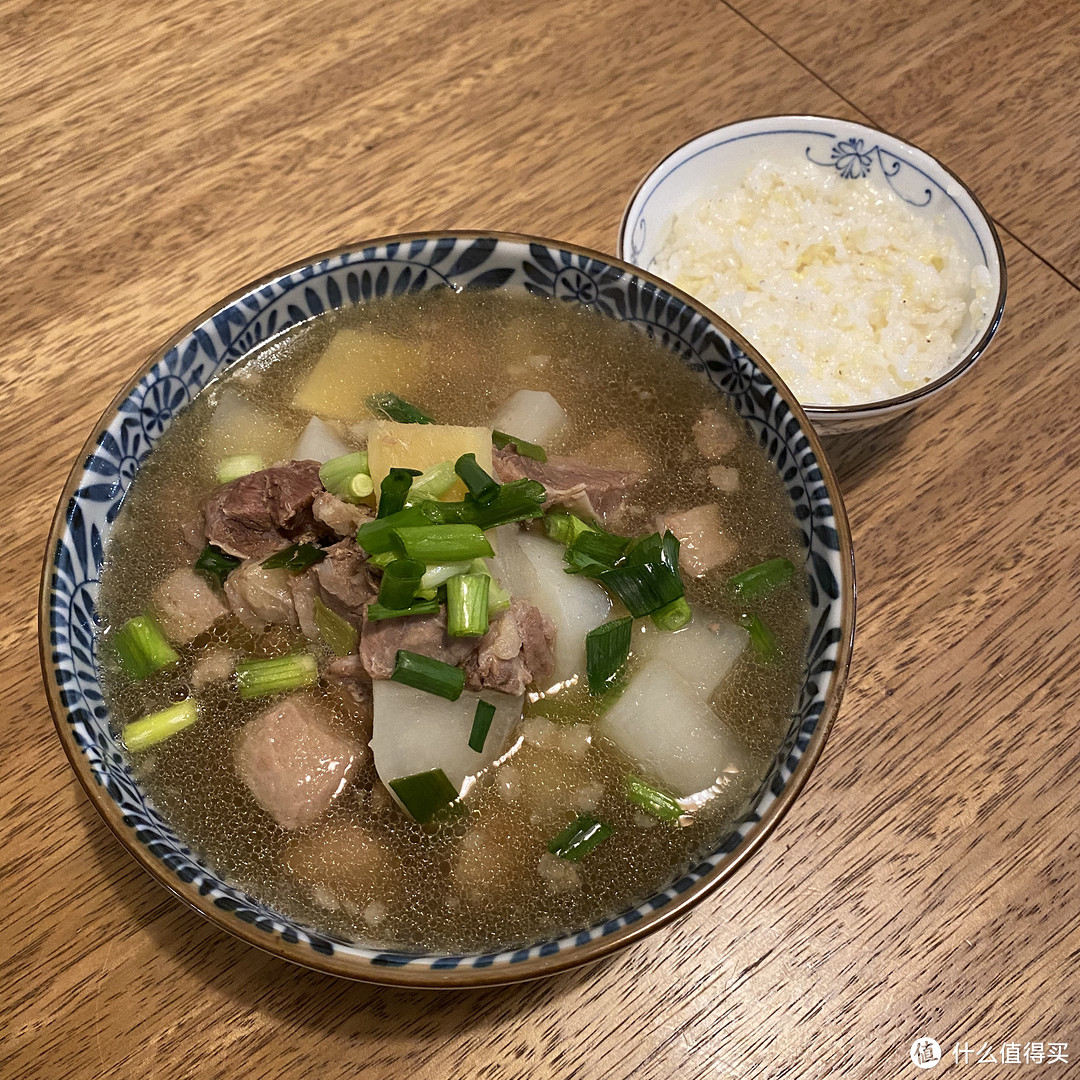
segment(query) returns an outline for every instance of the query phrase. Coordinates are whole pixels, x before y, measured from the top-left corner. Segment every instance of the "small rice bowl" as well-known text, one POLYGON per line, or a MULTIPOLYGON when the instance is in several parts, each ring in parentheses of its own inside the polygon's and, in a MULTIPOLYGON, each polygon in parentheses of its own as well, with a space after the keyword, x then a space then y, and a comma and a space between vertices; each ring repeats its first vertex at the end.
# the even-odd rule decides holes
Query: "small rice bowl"
POLYGON ((805 161, 785 167, 762 159, 748 171, 739 187, 725 194, 715 192, 692 203, 668 220, 652 270, 701 300, 753 342, 804 405, 854 405, 878 401, 915 391, 946 373, 959 357, 969 328, 984 323, 991 302, 992 278, 986 266, 972 266, 945 229, 917 217, 894 192, 855 182, 805 161))

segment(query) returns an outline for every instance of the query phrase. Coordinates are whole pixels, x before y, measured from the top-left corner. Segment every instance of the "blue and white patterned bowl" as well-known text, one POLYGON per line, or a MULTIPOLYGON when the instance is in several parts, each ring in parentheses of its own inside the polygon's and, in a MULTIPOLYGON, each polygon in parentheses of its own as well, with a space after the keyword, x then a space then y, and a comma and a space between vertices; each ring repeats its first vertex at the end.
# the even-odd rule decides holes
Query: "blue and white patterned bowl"
POLYGON ((851 538, 839 491, 816 438, 789 392, 741 339, 691 300, 617 260, 570 245, 514 235, 463 233, 391 237, 329 254, 271 275, 225 300, 181 331, 143 365, 102 417, 76 463, 61 496, 49 541, 40 597, 40 644, 45 681, 59 736, 78 777, 106 822, 151 875, 220 927, 280 957, 333 974, 389 984, 421 986, 476 986, 538 977, 598 958, 664 925, 712 890, 754 851, 792 803, 818 757, 842 696, 854 629, 854 583, 851 538), (803 540, 810 583, 811 623, 805 678, 788 733, 751 807, 720 845, 682 878, 643 904, 564 938, 492 955, 446 956, 389 953, 337 939, 295 922, 217 876, 178 838, 144 794, 110 725, 95 654, 95 605, 102 559, 118 509, 132 478, 178 412, 213 378, 261 341, 330 309, 402 293, 444 288, 524 291, 586 306, 646 332, 710 378, 718 393, 732 401, 783 477, 803 540))
POLYGON ((1006 267, 1000 240, 985 210, 964 183, 936 159, 908 142, 856 122, 808 115, 782 115, 745 120, 712 130, 677 148, 652 169, 638 187, 625 211, 618 238, 618 257, 647 270, 652 270, 670 218, 701 198, 737 189, 750 168, 762 159, 781 165, 810 161, 822 169, 838 173, 845 181, 890 190, 902 199, 919 219, 938 224, 952 239, 972 267, 985 266, 992 282, 984 319, 962 326, 949 369, 941 376, 915 391, 863 404, 842 406, 816 402, 801 403, 820 434, 841 434, 889 421, 952 385, 985 352, 1001 321, 1006 297, 1006 267))

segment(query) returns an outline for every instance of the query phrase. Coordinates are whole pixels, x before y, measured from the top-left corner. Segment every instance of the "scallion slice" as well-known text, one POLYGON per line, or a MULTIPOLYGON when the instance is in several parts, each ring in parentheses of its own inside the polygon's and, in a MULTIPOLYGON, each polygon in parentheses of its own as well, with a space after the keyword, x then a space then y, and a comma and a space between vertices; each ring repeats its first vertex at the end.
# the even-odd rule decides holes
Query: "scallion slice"
POLYGON ((317 595, 314 600, 314 621, 323 642, 336 656, 346 656, 356 652, 359 636, 358 629, 326 605, 317 595))
POLYGON ((497 707, 482 699, 477 702, 468 746, 477 753, 482 753, 497 707))
POLYGON ((650 617, 658 629, 667 632, 673 632, 681 629, 690 623, 692 616, 692 611, 685 597, 679 597, 663 607, 652 613, 650 617))
POLYGON ((355 503, 373 491, 373 485, 369 473, 368 455, 366 451, 357 451, 328 460, 319 468, 319 477, 325 489, 344 501, 355 503))
POLYGON ((635 776, 629 775, 624 779, 624 792, 628 800, 637 805, 650 816, 669 823, 676 823, 686 812, 673 797, 664 792, 649 785, 635 776))
POLYGON ((555 836, 548 844, 548 851, 552 854, 569 861, 579 861, 603 842, 612 834, 612 828, 608 825, 588 814, 583 814, 555 836))
POLYGON ((220 460, 217 465, 215 477, 218 484, 223 485, 263 469, 264 465, 263 459, 258 455, 252 454, 241 454, 228 456, 220 460))
POLYGON ((390 391, 383 391, 369 396, 366 400, 367 407, 375 414, 398 423, 433 424, 434 420, 419 408, 406 401, 396 394, 390 391))
POLYGON ((294 574, 298 574, 326 558, 326 552, 315 545, 306 542, 292 545, 271 555, 260 564, 264 569, 272 569, 283 568, 294 574))
POLYGON ((389 786, 414 819, 422 825, 430 822, 440 810, 447 808, 457 800, 458 792, 441 768, 437 768, 429 771, 391 780, 389 786))
POLYGON ((421 615, 436 614, 440 608, 439 602, 434 599, 418 599, 404 609, 395 609, 387 608, 377 602, 368 603, 366 610, 366 616, 369 621, 380 621, 386 619, 421 615))
POLYGON ((424 510, 431 521, 448 524, 473 524, 485 530, 509 523, 541 517, 546 493, 544 486, 536 481, 527 478, 500 485, 499 493, 489 505, 481 506, 470 495, 462 502, 444 502, 424 504, 424 510))
POLYGON ((479 637, 486 633, 488 626, 488 603, 490 576, 486 574, 470 574, 455 575, 446 581, 447 597, 447 634, 453 637, 479 637))
POLYGON ((378 602, 385 608, 398 609, 407 608, 412 602, 425 570, 425 564, 411 559, 397 559, 385 566, 378 596, 378 602))
POLYGON ((682 582, 677 572, 661 562, 647 562, 638 564, 625 564, 599 574, 599 581, 617 595, 634 617, 642 617, 657 611, 684 595, 682 582))
POLYGON ((669 530, 662 535, 655 532, 630 543, 625 554, 625 563, 629 565, 638 565, 648 563, 661 563, 677 573, 679 568, 678 558, 679 550, 679 540, 669 530))
POLYGON ((586 666, 589 691, 591 695, 600 695, 610 687, 627 660, 630 650, 632 631, 632 618, 628 616, 605 623, 586 634, 586 666))
POLYGON ((237 687, 241 698, 249 699, 297 689, 315 683, 319 677, 316 657, 307 651, 276 658, 256 658, 239 661, 236 666, 237 687))
POLYGON ((430 565, 469 560, 480 557, 491 557, 494 553, 489 541, 479 526, 464 524, 396 527, 394 534, 405 556, 430 565))
POLYGON ((197 702, 193 699, 189 698, 178 703, 125 725, 121 734, 122 739, 129 752, 138 752, 160 743, 174 734, 195 723, 198 718, 197 702))
POLYGON ((583 533, 589 531, 591 527, 578 517, 565 511, 553 511, 544 515, 544 525, 547 536, 568 547, 583 533))
POLYGON ((408 492, 406 503, 410 504, 425 500, 434 500, 440 498, 456 483, 458 478, 452 460, 447 460, 430 467, 415 478, 408 492))
POLYGON ((490 580, 488 594, 488 616, 489 620, 495 615, 509 608, 511 601, 511 595, 494 577, 489 574, 490 580))
POLYGON ((492 431, 492 441, 494 445, 501 449, 508 445, 513 444, 518 454, 542 463, 547 461, 546 451, 541 447, 518 437, 498 431, 492 431))
POLYGON ((499 493, 500 484, 478 464, 474 453, 468 453, 460 456, 454 465, 454 469, 457 475, 465 484, 476 503, 481 506, 489 506, 499 493))
POLYGON ((377 512, 377 519, 385 519, 403 509, 414 478, 421 475, 419 470, 400 468, 391 468, 388 473, 381 481, 377 512))
POLYGON ((460 574, 475 572, 474 567, 478 564, 483 567, 483 562, 478 560, 460 560, 455 562, 428 566, 423 575, 420 584, 421 590, 433 590, 444 584, 450 578, 460 574))
POLYGON ((585 556, 610 568, 614 567, 622 556, 630 542, 629 538, 619 536, 601 530, 589 529, 582 532, 573 540, 570 550, 585 556))
POLYGON ((390 516, 363 523, 358 530, 356 536, 358 544, 370 555, 380 555, 394 552, 395 544, 393 533, 397 527, 407 525, 416 526, 432 523, 427 513, 427 507, 440 504, 421 503, 415 506, 407 507, 390 516))
POLYGON ((132 679, 139 681, 166 666, 179 660, 179 655, 172 647, 154 618, 149 613, 128 620, 114 635, 113 644, 122 668, 132 679))
POLYGON ((214 545, 208 543, 194 564, 194 569, 200 573, 208 580, 221 586, 231 571, 241 564, 242 560, 226 553, 214 545))
POLYGON ((740 624, 748 631, 752 648, 760 659, 770 662, 776 658, 778 649, 774 634, 771 630, 755 613, 742 613, 739 618, 740 624))
POLYGON ((794 571, 794 566, 788 558, 781 557, 765 561, 729 577, 727 581, 728 588, 741 600, 754 599, 768 594, 791 581, 794 571))
POLYGON ((430 657, 404 650, 398 650, 394 670, 391 676, 392 680, 436 695, 455 702, 464 690, 465 675, 462 669, 430 657))

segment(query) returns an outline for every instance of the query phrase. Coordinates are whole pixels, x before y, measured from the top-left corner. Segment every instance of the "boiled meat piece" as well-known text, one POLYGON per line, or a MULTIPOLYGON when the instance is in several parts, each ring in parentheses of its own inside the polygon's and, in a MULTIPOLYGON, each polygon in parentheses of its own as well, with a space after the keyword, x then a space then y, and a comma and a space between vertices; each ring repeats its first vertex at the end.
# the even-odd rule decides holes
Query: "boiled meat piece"
POLYGON ((227 613, 228 609, 212 586, 193 569, 185 567, 174 571, 158 585, 153 594, 155 615, 167 638, 175 644, 187 644, 210 629, 217 620, 227 613))

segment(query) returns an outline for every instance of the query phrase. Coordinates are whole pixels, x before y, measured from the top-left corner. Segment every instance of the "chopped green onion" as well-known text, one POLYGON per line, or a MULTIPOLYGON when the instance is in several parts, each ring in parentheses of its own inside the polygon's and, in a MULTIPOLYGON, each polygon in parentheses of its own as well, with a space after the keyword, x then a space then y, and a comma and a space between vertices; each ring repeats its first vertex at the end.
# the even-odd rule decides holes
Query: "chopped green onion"
POLYGON ((407 497, 412 484, 412 478, 422 475, 419 470, 400 468, 390 468, 388 473, 381 481, 377 512, 377 519, 384 519, 402 510, 405 506, 407 497))
POLYGON ((193 699, 189 698, 185 700, 125 725, 121 734, 122 739, 129 752, 138 752, 160 743, 174 734, 193 724, 198 719, 197 702, 193 699))
POLYGON ((610 568, 614 567, 624 553, 630 542, 629 538, 619 536, 603 531, 590 529, 579 534, 574 540, 570 549, 605 565, 610 568))
POLYGON ((485 566, 481 560, 461 560, 445 564, 437 564, 427 567, 421 579, 420 588, 424 590, 433 590, 447 582, 451 577, 470 572, 481 572, 474 569, 478 562, 481 567, 485 566))
POLYGON ((647 784, 635 776, 629 775, 624 780, 624 791, 627 798, 652 817, 670 823, 676 823, 686 812, 673 797, 647 784))
POLYGON ((263 470, 264 462, 260 456, 253 454, 227 456, 219 461, 216 470, 216 480, 219 485, 224 485, 242 477, 263 470))
POLYGON ((739 618, 739 622, 749 633, 751 645, 754 651, 762 660, 771 661, 776 657, 778 649, 774 634, 771 630, 755 613, 742 613, 739 618))
POLYGON ((658 533, 653 533, 632 542, 626 551, 625 558, 626 565, 639 565, 647 563, 661 563, 677 573, 679 568, 678 558, 679 550, 679 540, 668 530, 662 536, 658 533))
POLYGON ((397 554, 392 550, 388 550, 375 555, 369 555, 367 559, 368 563, 381 569, 385 569, 389 564, 397 559, 397 554))
POLYGON ((342 500, 355 503, 373 492, 373 483, 369 474, 368 456, 366 451, 357 451, 328 460, 319 468, 319 476, 324 488, 342 500))
POLYGON ((586 634, 586 665, 589 694, 596 695, 604 693, 612 684, 628 658, 632 633, 632 618, 628 616, 605 623, 586 634))
POLYGON ((547 536, 559 542, 568 547, 584 532, 590 531, 591 527, 578 517, 565 511, 553 511, 544 515, 544 525, 547 536))
POLYGON ((236 666, 237 684, 240 696, 245 700, 300 688, 315 683, 318 678, 318 668, 315 656, 307 651, 276 658, 258 658, 239 661, 236 666))
POLYGON ((790 582, 795 568, 789 559, 781 557, 763 562, 728 578, 727 585, 737 597, 744 600, 761 597, 790 582))
POLYGON ((407 608, 412 602, 425 570, 424 563, 409 559, 397 559, 389 564, 384 570, 377 601, 386 608, 397 609, 407 608))
POLYGON ((447 492, 457 481, 457 475, 454 469, 454 463, 450 460, 446 460, 431 467, 420 474, 412 483, 407 495, 407 504, 423 500, 434 500, 439 498, 447 492))
POLYGON ((476 461, 474 452, 460 455, 454 466, 454 470, 464 483, 479 506, 488 506, 499 494, 500 484, 483 469, 476 461))
POLYGON ((511 595, 494 577, 489 574, 490 580, 488 594, 488 616, 489 620, 495 615, 509 608, 511 601, 511 595))
POLYGON ((486 574, 461 574, 450 578, 446 583, 447 593, 447 634, 453 637, 480 637, 488 630, 488 603, 490 576, 486 574))
POLYGON ((129 619, 115 634, 113 644, 123 669, 132 679, 139 681, 162 668, 180 659, 179 655, 168 642, 163 632, 153 617, 147 614, 129 619))
POLYGON ((683 595, 684 591, 679 574, 663 563, 653 562, 632 565, 626 564, 604 572, 599 575, 600 582, 617 595, 634 617, 642 617, 658 611, 683 595))
POLYGON ((286 569, 296 575, 326 558, 326 551, 312 544, 306 543, 294 544, 270 556, 260 564, 264 569, 274 569, 281 568, 286 569))
POLYGON ((547 454, 542 447, 519 438, 499 431, 492 431, 492 441, 494 445, 501 449, 510 444, 514 445, 518 454, 542 463, 547 462, 547 454))
POLYGON ((688 625, 692 618, 692 610, 684 597, 679 597, 651 614, 651 619, 658 629, 667 632, 673 632, 679 630, 688 625))
POLYGON ((569 548, 564 552, 564 560, 566 564, 565 573, 597 578, 604 572, 612 568, 608 564, 600 561, 585 553, 569 548))
POLYGON ((375 414, 395 422, 403 423, 430 424, 434 423, 433 419, 416 406, 406 401, 391 391, 384 391, 369 396, 366 400, 367 407, 375 414))
POLYGON ((389 786, 414 819, 421 824, 429 823, 439 811, 449 806, 457 800, 458 792, 442 769, 437 768, 429 771, 391 780, 389 786))
POLYGON ((611 827, 588 814, 583 814, 554 837, 548 844, 548 851, 552 854, 569 861, 579 861, 610 836, 613 831, 611 827))
POLYGON ((425 508, 431 520, 443 523, 457 523, 474 524, 484 530, 518 521, 541 517, 546 493, 544 486, 535 480, 522 479, 501 485, 497 497, 488 506, 481 506, 469 495, 463 502, 430 504, 425 508))
POLYGON ((393 531, 406 557, 431 565, 468 560, 479 557, 488 557, 494 554, 489 541, 478 526, 466 524, 448 524, 423 526, 402 526, 393 531))
POLYGON ((445 600, 445 587, 418 588, 415 595, 417 600, 429 601, 439 599, 441 602, 445 600), (440 598, 440 589, 441 588, 442 595, 440 598))
POLYGON ((317 595, 314 600, 314 621, 323 642, 336 656, 346 656, 356 652, 359 636, 357 628, 326 605, 317 595))
POLYGON ((208 580, 221 586, 230 572, 241 564, 242 560, 226 553, 219 548, 208 543, 194 564, 194 569, 202 574, 208 580))
POLYGON ((377 602, 367 604, 366 614, 369 621, 380 621, 385 619, 421 615, 435 614, 439 611, 440 606, 437 600, 420 599, 403 609, 395 609, 387 608, 377 602))
POLYGON ((496 710, 494 705, 481 699, 477 703, 468 745, 473 750, 478 753, 482 753, 496 710))
POLYGON ((358 530, 356 536, 358 544, 371 556, 394 552, 395 544, 393 533, 396 528, 405 525, 423 525, 432 523, 427 513, 427 506, 436 504, 423 503, 415 506, 407 507, 393 515, 364 523, 358 530))
POLYGON ((403 650, 398 650, 394 670, 391 676, 392 680, 436 695, 451 701, 456 701, 464 688, 465 675, 462 669, 430 657, 403 650))

